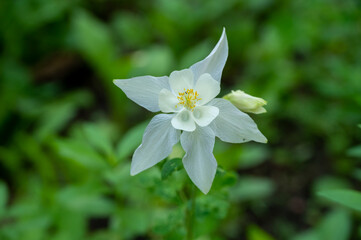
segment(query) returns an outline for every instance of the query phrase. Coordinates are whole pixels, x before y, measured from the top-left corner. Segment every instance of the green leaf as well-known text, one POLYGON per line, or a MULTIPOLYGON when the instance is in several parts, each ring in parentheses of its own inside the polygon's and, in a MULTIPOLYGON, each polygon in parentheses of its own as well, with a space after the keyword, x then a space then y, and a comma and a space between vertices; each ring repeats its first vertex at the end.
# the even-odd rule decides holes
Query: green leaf
POLYGON ((89 61, 93 64, 94 68, 98 70, 103 76, 111 79, 115 77, 117 72, 116 68, 115 57, 115 46, 109 30, 107 25, 97 19, 89 13, 85 11, 76 11, 73 17, 73 31, 75 43, 79 50, 86 58, 89 61))
POLYGON ((240 157, 239 167, 245 169, 254 167, 259 165, 264 162, 269 154, 267 150, 268 149, 263 146, 249 146, 246 151, 242 151, 242 153, 240 157))
POLYGON ((252 225, 248 227, 247 236, 248 236, 247 239, 250 240, 274 240, 274 238, 272 237, 266 232, 259 227, 255 225, 252 225))
POLYGON ((177 171, 181 169, 182 167, 182 159, 180 158, 176 158, 166 161, 162 168, 161 174, 162 180, 166 179, 169 176, 175 171, 177 171))
POLYGON ((349 215, 346 211, 342 209, 338 209, 333 211, 326 216, 321 223, 317 230, 319 235, 320 239, 335 240, 346 240, 350 239, 351 227, 351 220, 349 215))
POLYGON ((311 230, 306 231, 298 234, 290 239, 295 240, 325 240, 323 239, 332 240, 345 240, 350 239, 351 227, 351 221, 350 216, 346 210, 342 209, 338 209, 329 213, 311 230))
POLYGON ((319 192, 318 195, 319 195, 326 198, 330 200, 338 203, 351 208, 355 210, 361 211, 361 193, 353 190, 344 189, 341 189, 337 190, 328 190, 319 192))
POLYGON ((292 238, 290 239, 295 240, 321 240, 318 235, 316 231, 312 230, 309 230, 298 234, 292 238))
POLYGON ((8 198, 8 190, 6 184, 4 182, 0 181, 0 216, 2 216, 5 210, 6 205, 8 198))
POLYGON ((322 176, 315 181, 312 187, 312 191, 315 195, 316 194, 323 191, 330 190, 342 189, 346 189, 350 188, 350 184, 348 183, 346 179, 334 176, 322 176))
POLYGON ((85 167, 92 169, 96 169, 98 170, 107 168, 107 164, 104 158, 99 154, 88 144, 86 142, 73 139, 64 140, 56 139, 52 145, 57 153, 62 157, 69 160, 77 163, 85 167))
POLYGON ((125 237, 119 239, 132 239, 136 235, 142 235, 146 233, 150 226, 152 222, 153 215, 149 208, 141 208, 132 206, 132 208, 119 208, 112 217, 112 222, 114 222, 114 226, 115 230, 125 237))
POLYGON ((220 219, 224 219, 229 211, 230 205, 230 203, 227 198, 221 195, 214 194, 214 195, 210 194, 208 195, 201 195, 201 196, 197 198, 196 205, 196 216, 202 219, 209 218, 214 219, 212 220, 220 219))
POLYGON ((171 71, 174 64, 174 57, 170 48, 165 46, 154 46, 148 49, 145 49, 133 55, 132 60, 132 66, 131 75, 135 75, 134 76, 147 74, 157 76, 166 74, 171 71))
POLYGON ((240 178, 238 184, 231 189, 230 195, 231 199, 236 201, 255 200, 264 198, 268 196, 273 192, 275 187, 272 181, 268 179, 264 178, 248 177, 242 177, 244 178, 240 178))
POLYGON ((84 124, 84 125, 82 129, 85 136, 90 143, 99 150, 106 154, 107 156, 112 155, 113 150, 112 143, 110 137, 106 134, 104 130, 98 123, 98 125, 92 123, 84 124))
POLYGON ((347 154, 352 157, 357 157, 361 158, 361 145, 357 145, 359 146, 356 146, 352 148, 347 151, 347 154))
POLYGON ((222 168, 222 166, 219 166, 217 167, 216 176, 213 183, 212 184, 212 189, 215 189, 216 191, 223 188, 228 188, 235 185, 237 182, 237 174, 231 171, 227 171, 222 168))
MULTIPOLYGON (((86 91, 78 91, 69 94, 62 98, 52 102, 47 103, 44 107, 40 108, 38 113, 39 115, 39 120, 37 124, 37 128, 35 134, 37 138, 42 139, 61 130, 68 124, 70 120, 74 118, 79 108, 85 107, 90 105, 92 101, 92 96, 86 91)), ((37 108, 25 105, 24 108, 37 108)))
POLYGON ((170 233, 175 231, 175 229, 180 227, 183 225, 184 217, 184 213, 183 208, 177 208, 173 209, 170 209, 158 210, 154 220, 154 224, 153 231, 158 234, 163 235, 170 233))
POLYGON ((66 210, 73 212, 83 213, 94 216, 102 216, 107 215, 113 212, 115 208, 114 202, 111 200, 103 196, 103 189, 98 189, 93 185, 85 186, 68 186, 57 192, 56 200, 58 204, 66 210))

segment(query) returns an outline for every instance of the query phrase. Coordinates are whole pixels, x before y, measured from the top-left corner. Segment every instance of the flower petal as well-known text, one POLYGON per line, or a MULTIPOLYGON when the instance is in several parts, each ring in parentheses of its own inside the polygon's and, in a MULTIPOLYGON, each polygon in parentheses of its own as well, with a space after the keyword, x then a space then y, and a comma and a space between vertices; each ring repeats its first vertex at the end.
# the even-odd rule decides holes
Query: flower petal
POLYGON ((197 128, 196 127, 195 123, 191 114, 188 110, 184 109, 182 111, 176 114, 173 118, 171 122, 173 127, 176 129, 192 132, 193 131, 197 128))
POLYGON ((160 110, 158 102, 158 98, 159 94, 162 89, 170 89, 168 81, 168 77, 164 76, 162 77, 144 76, 139 77, 135 77, 130 79, 124 79, 120 80, 120 79, 113 80, 113 83, 121 89, 127 96, 130 99, 139 105, 149 110, 149 111, 156 112, 160 110))
POLYGON ((197 106, 192 113, 193 114, 193 118, 194 120, 199 126, 204 127, 208 125, 217 117, 219 113, 219 109, 217 107, 211 106, 197 106))
POLYGON ((200 128, 202 127, 197 127, 196 131, 190 132, 183 132, 181 136, 181 144, 184 149, 186 153, 183 159, 184 167, 189 176, 192 181, 204 194, 208 193, 211 187, 216 171, 217 167, 217 163, 213 153, 212 153, 215 141, 215 136, 212 130, 208 127, 200 128))
POLYGON ((194 72, 194 77, 195 81, 204 73, 210 73, 210 74, 216 81, 220 82, 223 69, 227 59, 228 55, 228 46, 227 39, 225 31, 223 28, 223 32, 221 37, 217 44, 210 54, 204 59, 201 61, 196 63, 189 68, 194 72))
POLYGON ((194 77, 193 72, 189 69, 183 69, 185 70, 178 71, 174 71, 170 74, 169 79, 169 83, 171 88, 176 95, 180 92, 183 92, 188 89, 192 89, 194 85, 194 77))
POLYGON ((159 102, 159 107, 161 111, 166 113, 171 112, 177 112, 181 110, 182 109, 181 106, 177 107, 177 106, 179 102, 177 98, 172 92, 167 89, 162 89, 159 94, 159 99, 158 104, 159 102))
POLYGON ((210 125, 216 136, 220 138, 223 141, 233 143, 240 143, 250 141, 254 141, 266 144, 267 140, 263 134, 259 130, 255 122, 246 114, 240 111, 233 105, 229 101, 222 99, 216 98, 208 104, 212 106, 218 107, 220 111, 218 116, 210 125))
POLYGON ((201 75, 196 83, 195 88, 195 89, 198 93, 200 98, 201 98, 197 103, 197 105, 203 105, 207 103, 217 96, 219 94, 220 90, 220 83, 213 79, 211 75, 207 73, 201 75))
POLYGON ((167 114, 158 114, 152 119, 147 127, 143 136, 142 144, 137 148, 133 156, 131 166, 131 175, 135 175, 151 167, 159 162, 168 156, 171 152, 173 147, 179 140, 180 132, 172 127, 171 123, 171 119, 173 115, 167 114))

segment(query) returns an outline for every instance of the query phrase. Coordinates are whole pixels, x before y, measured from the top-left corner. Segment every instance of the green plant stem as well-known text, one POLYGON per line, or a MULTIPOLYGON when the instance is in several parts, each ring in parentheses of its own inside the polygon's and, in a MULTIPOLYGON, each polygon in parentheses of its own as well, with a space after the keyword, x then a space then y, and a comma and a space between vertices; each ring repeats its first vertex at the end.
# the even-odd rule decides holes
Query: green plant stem
POLYGON ((193 233, 195 221, 194 222, 195 214, 195 204, 196 206, 195 197, 195 186, 191 183, 190 193, 189 194, 189 199, 186 208, 186 216, 185 220, 186 230, 186 239, 189 240, 193 240, 193 233))

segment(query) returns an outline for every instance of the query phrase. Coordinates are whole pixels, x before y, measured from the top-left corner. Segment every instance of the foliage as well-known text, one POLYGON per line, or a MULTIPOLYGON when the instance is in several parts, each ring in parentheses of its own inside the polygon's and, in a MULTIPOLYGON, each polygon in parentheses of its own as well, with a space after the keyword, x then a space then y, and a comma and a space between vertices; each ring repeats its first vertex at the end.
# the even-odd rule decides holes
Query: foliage
POLYGON ((250 143, 232 145, 216 141, 215 153, 219 166, 214 183, 208 196, 196 191, 194 232, 197 239, 237 239, 260 240, 283 239, 306 240, 330 239, 341 240, 361 238, 359 224, 361 167, 359 167, 361 130, 355 126, 361 122, 361 67, 361 5, 355 0, 278 1, 266 0, 223 0, 170 1, 164 0, 146 1, 24 0, 20 1, 1 1, 0 7, 0 239, 10 240, 65 239, 184 239, 186 211, 190 203, 191 185, 179 160, 182 151, 178 145, 170 157, 155 167, 133 177, 129 174, 131 154, 140 143, 144 129, 152 115, 132 102, 112 83, 112 78, 127 78, 139 75, 168 75, 172 70, 185 68, 206 56, 219 38, 223 25, 227 31, 230 53, 222 79, 222 96, 237 88, 268 101, 266 115, 251 115, 270 142, 266 145, 250 143))

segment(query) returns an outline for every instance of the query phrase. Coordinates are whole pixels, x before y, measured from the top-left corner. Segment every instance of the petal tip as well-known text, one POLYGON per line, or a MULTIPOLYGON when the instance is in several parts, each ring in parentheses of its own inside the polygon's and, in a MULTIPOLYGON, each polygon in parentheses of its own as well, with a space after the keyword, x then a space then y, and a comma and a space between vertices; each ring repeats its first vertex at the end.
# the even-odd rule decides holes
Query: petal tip
POLYGON ((222 35, 226 35, 226 28, 224 27, 223 26, 222 35))
POLYGON ((119 79, 113 79, 113 83, 118 86, 122 84, 123 81, 119 79))
POLYGON ((200 189, 203 194, 207 195, 209 193, 210 189, 211 188, 207 189, 200 189))
POLYGON ((268 142, 268 140, 264 135, 262 139, 260 142, 260 143, 264 143, 267 144, 268 142))
POLYGON ((137 175, 137 174, 140 172, 133 169, 130 170, 130 175, 133 176, 137 175))
POLYGON ((143 168, 143 170, 138 167, 138 164, 133 164, 135 163, 134 160, 134 154, 133 157, 130 170, 130 175, 133 176, 137 175, 139 173, 144 170, 143 168))

